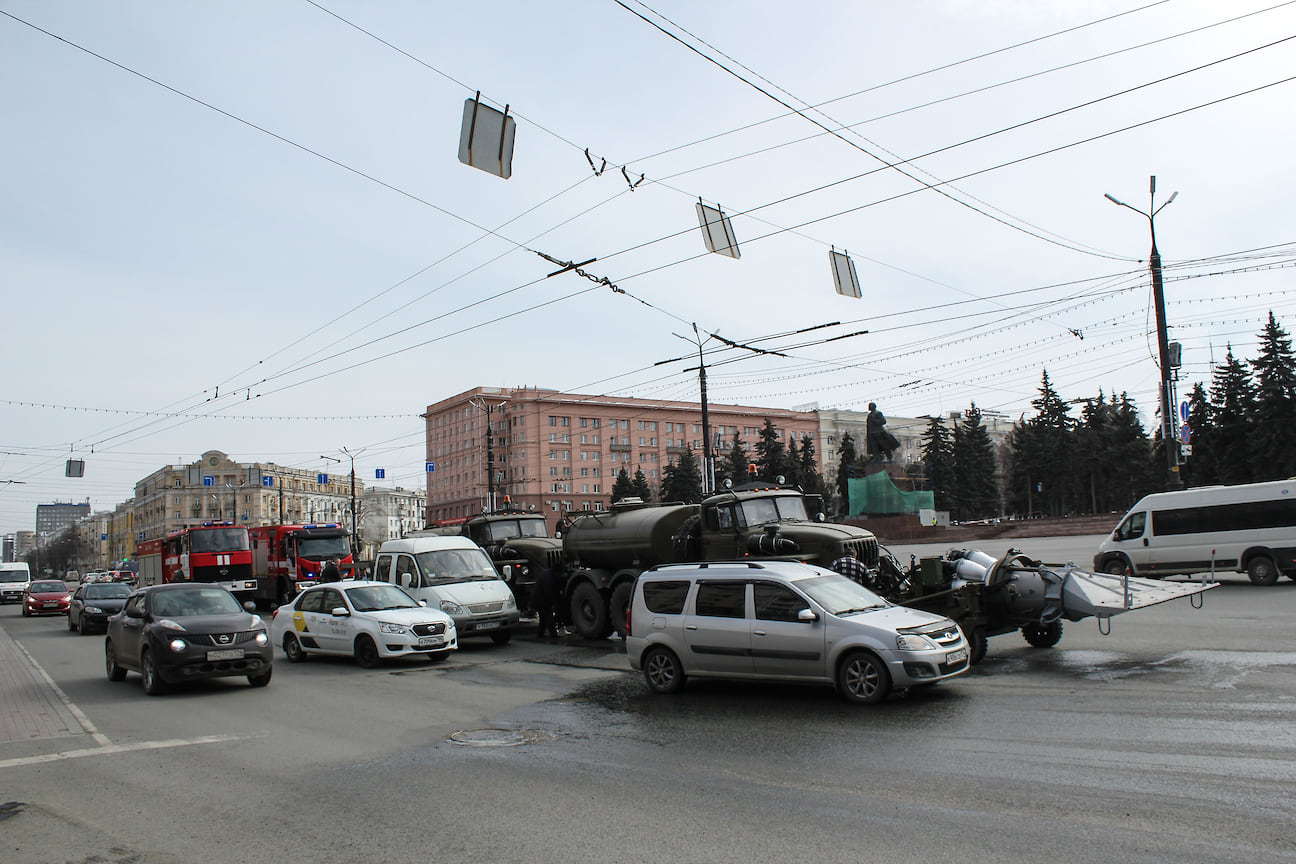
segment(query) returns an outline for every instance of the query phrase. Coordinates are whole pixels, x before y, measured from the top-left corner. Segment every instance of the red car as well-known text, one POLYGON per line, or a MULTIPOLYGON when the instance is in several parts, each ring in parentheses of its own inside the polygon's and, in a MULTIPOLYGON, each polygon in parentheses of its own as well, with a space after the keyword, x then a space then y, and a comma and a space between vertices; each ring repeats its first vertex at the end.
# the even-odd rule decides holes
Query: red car
POLYGON ((25 617, 42 614, 57 614, 66 616, 69 608, 71 594, 61 580, 35 580, 29 583, 22 597, 22 613, 25 617))

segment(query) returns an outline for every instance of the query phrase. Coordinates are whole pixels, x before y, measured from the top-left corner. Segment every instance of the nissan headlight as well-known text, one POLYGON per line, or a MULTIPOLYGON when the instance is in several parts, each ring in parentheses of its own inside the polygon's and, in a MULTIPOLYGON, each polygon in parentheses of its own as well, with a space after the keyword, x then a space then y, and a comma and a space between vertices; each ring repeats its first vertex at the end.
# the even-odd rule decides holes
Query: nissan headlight
POLYGON ((917 651, 937 649, 939 647, 931 640, 925 636, 914 634, 901 634, 896 637, 896 645, 900 650, 917 651))
POLYGON ((379 631, 384 634, 403 635, 407 633, 407 627, 393 623, 379 623, 379 631))
POLYGON ((440 609, 447 614, 452 615, 458 615, 463 614, 462 608, 457 604, 447 600, 440 600, 440 609))
POLYGON ((263 630, 257 631, 253 641, 259 646, 263 647, 269 644, 270 638, 267 632, 263 630))
POLYGON ((164 618, 159 620, 157 624, 160 628, 179 631, 186 631, 185 627, 179 623, 171 619, 164 618))
POLYGON ((185 640, 176 638, 170 641, 169 648, 176 653, 181 653, 188 648, 188 644, 185 640))

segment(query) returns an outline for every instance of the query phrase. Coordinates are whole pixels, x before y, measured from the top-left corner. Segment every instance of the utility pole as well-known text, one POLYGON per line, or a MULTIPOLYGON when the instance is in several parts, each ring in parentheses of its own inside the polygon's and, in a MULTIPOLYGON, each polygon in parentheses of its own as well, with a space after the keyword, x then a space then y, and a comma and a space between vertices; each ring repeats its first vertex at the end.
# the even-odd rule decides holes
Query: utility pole
POLYGON ((469 402, 486 414, 485 432, 487 487, 486 511, 492 513, 496 511, 495 471, 494 469, 493 428, 492 415, 496 409, 508 403, 504 402, 493 404, 474 399, 469 402))
POLYGON ((350 458, 350 483, 351 505, 351 538, 353 553, 358 549, 357 508, 355 467, 354 462, 356 456, 363 452, 363 449, 353 454, 344 446, 341 451, 350 458))
POLYGON ((1148 219, 1151 235, 1151 250, 1149 260, 1151 273, 1157 330, 1160 373, 1160 403, 1162 438, 1167 460, 1167 490, 1183 489, 1183 484, 1179 469, 1178 440, 1175 433, 1174 422, 1175 415, 1171 360, 1168 339, 1163 287, 1161 260, 1156 242, 1154 220, 1156 215, 1177 197, 1177 190, 1159 207, 1155 207, 1156 176, 1151 176, 1150 181, 1150 204, 1147 212, 1138 209, 1105 193, 1105 197, 1117 205, 1130 209, 1148 219))

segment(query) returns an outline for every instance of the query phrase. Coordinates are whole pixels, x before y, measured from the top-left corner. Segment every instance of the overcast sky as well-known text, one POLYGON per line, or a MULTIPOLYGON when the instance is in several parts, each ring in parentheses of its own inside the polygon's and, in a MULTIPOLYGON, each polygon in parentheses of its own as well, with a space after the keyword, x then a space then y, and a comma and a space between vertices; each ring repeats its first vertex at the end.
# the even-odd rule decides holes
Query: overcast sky
POLYGON ((1128 391, 1152 428, 1158 380, 1147 218, 1104 199, 1105 192, 1146 212, 1150 174, 1158 176, 1156 206, 1181 193, 1156 219, 1171 337, 1183 344, 1182 396, 1232 349, 1247 360, 1270 309, 1290 332, 1296 323, 1293 134, 1296 4, 1246 0, 909 0, 891 3, 583 0, 454 3, 423 0, 228 0, 221 2, 0 0, 0 148, 5 206, 0 211, 5 360, 0 416, 0 533, 33 528, 37 503, 84 502, 110 510, 149 472, 217 448, 237 459, 337 471, 323 456, 360 451, 356 472, 369 483, 380 466, 390 485, 423 486, 423 409, 471 386, 529 386, 653 399, 698 400, 694 324, 706 349, 712 403, 858 409, 875 400, 891 417, 979 408, 1015 418, 1030 411, 1045 369, 1065 400, 1128 391), (477 92, 518 121, 511 180, 464 165, 456 158, 464 101, 477 92), (742 257, 706 254, 694 207, 699 199, 730 214, 742 257), (832 247, 854 259, 864 298, 836 295, 828 262, 832 247), (787 355, 735 351, 711 334, 787 355), (86 460, 84 478, 63 477, 67 457, 86 460), (566 274, 536 253, 588 266, 566 274))

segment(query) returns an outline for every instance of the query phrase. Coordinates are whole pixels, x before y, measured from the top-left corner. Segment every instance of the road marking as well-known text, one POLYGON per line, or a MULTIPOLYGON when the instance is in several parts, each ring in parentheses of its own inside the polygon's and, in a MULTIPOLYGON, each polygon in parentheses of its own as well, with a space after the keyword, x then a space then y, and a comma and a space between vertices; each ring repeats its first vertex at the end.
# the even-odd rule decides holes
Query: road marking
POLYGON ((177 739, 142 742, 125 745, 116 745, 108 744, 104 746, 5 760, 0 760, 0 769, 46 763, 89 756, 95 756, 217 743, 239 740, 241 736, 225 735, 213 735, 187 739, 177 739))
POLYGON ((59 698, 64 705, 96 743, 102 746, 111 746, 111 741, 106 736, 99 732, 93 723, 69 698, 39 664, 31 654, 15 639, 14 644, 40 676, 59 698))

